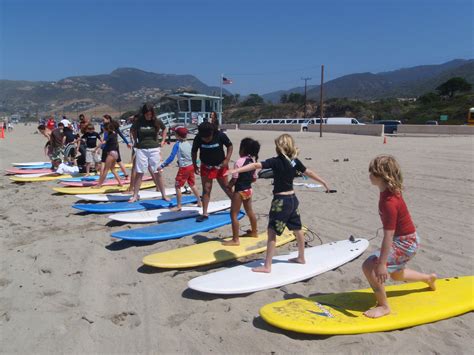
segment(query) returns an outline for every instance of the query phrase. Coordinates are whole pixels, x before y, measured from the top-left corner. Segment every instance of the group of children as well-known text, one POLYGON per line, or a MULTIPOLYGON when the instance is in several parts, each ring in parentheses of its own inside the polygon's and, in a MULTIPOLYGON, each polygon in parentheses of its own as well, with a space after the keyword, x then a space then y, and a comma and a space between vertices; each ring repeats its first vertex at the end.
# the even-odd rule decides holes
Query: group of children
MULTIPOLYGON (((321 183, 328 193, 330 190, 328 184, 312 170, 306 168, 298 158, 298 150, 291 135, 283 134, 275 139, 276 156, 259 162, 260 143, 250 138, 246 138, 241 141, 238 158, 233 169, 227 169, 232 152, 232 144, 225 134, 214 129, 208 124, 203 123, 199 128, 199 132, 194 141, 192 151, 194 171, 201 176, 203 188, 203 214, 196 220, 201 221, 208 218, 206 207, 209 201, 212 183, 215 178, 224 191, 232 200, 231 208, 233 239, 222 244, 229 246, 236 246, 240 244, 238 213, 243 203, 251 225, 251 230, 247 231, 247 236, 257 237, 257 222, 252 207, 252 183, 256 181, 256 171, 260 169, 272 169, 274 184, 267 229, 267 252, 264 265, 253 269, 253 272, 271 273, 272 259, 275 251, 276 239, 287 228, 295 234, 298 246, 298 256, 290 261, 305 264, 304 249, 304 236, 299 209, 299 202, 292 187, 295 176, 302 175, 321 183), (201 167, 196 164, 197 150, 200 150, 201 167), (229 184, 226 176, 233 176, 229 184), (228 149, 225 153, 224 146, 228 149)), ((369 180, 380 190, 379 213, 382 221, 384 233, 381 249, 367 258, 363 265, 363 271, 375 294, 377 305, 363 313, 369 318, 378 318, 391 313, 383 285, 389 276, 395 281, 421 281, 426 283, 431 290, 435 290, 436 274, 425 274, 406 268, 407 262, 413 258, 419 247, 420 240, 402 195, 403 180, 400 166, 393 156, 383 155, 371 160, 369 167, 369 180)))
MULTIPOLYGON (((156 123, 152 108, 144 107, 142 111, 143 117, 138 117, 133 129, 134 150, 142 155, 138 158, 133 155, 132 186, 135 167, 140 166, 137 171, 142 174, 147 169, 161 179, 161 171, 177 159, 179 169, 175 178, 177 205, 173 210, 181 210, 181 189, 187 184, 197 198, 202 211, 195 221, 200 222, 209 219, 208 208, 214 179, 231 200, 232 240, 222 242, 227 246, 240 246, 238 213, 243 205, 252 227, 246 233, 246 237, 258 237, 257 219, 252 207, 253 184, 256 180, 258 169, 271 169, 273 173, 273 197, 270 208, 267 230, 267 252, 264 265, 253 269, 254 272, 271 273, 272 259, 275 252, 276 238, 287 229, 294 233, 298 244, 298 256, 290 261, 305 264, 304 235, 298 201, 293 186, 294 177, 302 175, 321 183, 328 193, 329 187, 325 180, 309 169, 298 158, 298 150, 291 135, 284 133, 275 139, 275 157, 259 161, 260 143, 252 138, 245 138, 240 142, 239 157, 231 170, 229 164, 233 151, 232 143, 226 134, 219 129, 217 122, 202 122, 191 146, 187 139, 188 130, 184 127, 179 127, 174 130, 176 141, 168 158, 161 165, 156 163, 161 160, 158 131, 162 125, 156 123), (201 175, 202 195, 196 187, 195 174, 201 175)), ((364 313, 367 317, 378 318, 390 313, 384 286, 389 276, 395 281, 423 281, 434 291, 436 275, 422 273, 406 268, 406 264, 417 252, 420 241, 402 195, 403 178, 399 164, 393 156, 383 155, 371 160, 369 167, 369 180, 380 190, 379 211, 384 233, 381 249, 367 258, 363 265, 363 271, 375 294, 377 305, 364 313)), ((86 125, 86 131, 82 136, 87 146, 86 164, 105 162, 99 182, 99 187, 103 182, 110 169, 118 182, 122 184, 113 167, 120 159, 117 136, 120 132, 118 125, 109 117, 104 117, 105 138, 101 139, 91 123, 86 125), (101 145, 104 150, 99 161, 98 150, 101 145)), ((155 179, 163 197, 167 199, 162 182, 155 179)), ((59 136, 55 131, 50 133, 50 142, 56 141, 59 136)), ((53 143, 50 152, 53 159, 58 153, 53 143)), ((138 200, 138 189, 136 189, 133 200, 138 200)), ((167 133, 163 129, 163 141, 167 133)))

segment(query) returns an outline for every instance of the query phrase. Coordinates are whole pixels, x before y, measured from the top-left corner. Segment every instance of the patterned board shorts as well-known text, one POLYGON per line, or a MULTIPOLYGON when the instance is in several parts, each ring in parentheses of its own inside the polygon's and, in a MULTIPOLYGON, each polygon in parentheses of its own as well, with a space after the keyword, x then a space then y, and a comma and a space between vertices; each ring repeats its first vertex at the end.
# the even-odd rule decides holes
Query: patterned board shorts
POLYGON ((51 160, 54 161, 62 161, 64 155, 63 153, 63 149, 60 147, 56 147, 51 150, 51 160))
MULTIPOLYGON (((402 270, 406 267, 406 263, 414 257, 416 253, 419 246, 420 240, 416 232, 411 234, 403 236, 398 236, 394 237, 390 251, 387 261, 387 269, 388 273, 393 273, 393 272, 402 270)), ((380 249, 371 255, 370 255, 368 259, 372 258, 377 260, 380 255, 380 249)))
POLYGON ((286 227, 290 230, 302 230, 302 225, 299 210, 298 211, 299 202, 295 194, 290 195, 275 195, 272 201, 271 208, 269 215, 269 219, 268 228, 273 229, 277 235, 281 235, 286 227))
POLYGON ((193 164, 188 166, 179 168, 175 180, 175 187, 179 188, 183 187, 187 182, 190 187, 191 187, 195 185, 195 177, 194 168, 193 164))

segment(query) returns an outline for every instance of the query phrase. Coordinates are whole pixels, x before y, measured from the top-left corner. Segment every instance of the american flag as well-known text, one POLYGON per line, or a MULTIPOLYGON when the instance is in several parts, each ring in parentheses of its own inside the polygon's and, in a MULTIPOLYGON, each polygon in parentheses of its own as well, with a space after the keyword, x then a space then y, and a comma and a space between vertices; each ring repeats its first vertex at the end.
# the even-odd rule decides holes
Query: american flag
POLYGON ((225 77, 222 77, 223 82, 221 82, 225 85, 227 84, 231 84, 234 82, 230 79, 225 77))

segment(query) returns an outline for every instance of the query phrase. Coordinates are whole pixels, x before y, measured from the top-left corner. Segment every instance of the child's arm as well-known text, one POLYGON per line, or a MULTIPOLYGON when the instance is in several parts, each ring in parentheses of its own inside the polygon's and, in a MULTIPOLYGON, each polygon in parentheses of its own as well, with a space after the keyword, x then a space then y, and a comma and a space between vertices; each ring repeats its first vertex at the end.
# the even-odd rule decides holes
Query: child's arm
POLYGON ((388 274, 386 265, 392 244, 394 234, 395 230, 388 230, 384 229, 384 235, 381 248, 380 255, 378 259, 377 265, 375 269, 375 274, 378 281, 382 284, 387 280, 388 274))
POLYGON ((330 190, 326 182, 313 171, 309 169, 305 169, 307 170, 302 174, 316 181, 321 183, 326 189, 326 191, 328 191, 330 190))
POLYGON ((242 167, 241 168, 228 170, 225 174, 225 176, 227 176, 236 173, 240 173, 247 172, 258 169, 262 169, 262 164, 259 162, 256 163, 248 164, 242 167))
POLYGON ((179 142, 176 142, 174 145, 170 154, 163 164, 160 166, 163 168, 167 166, 171 163, 172 163, 176 156, 178 152, 179 148, 179 142))
POLYGON ((129 149, 132 147, 131 143, 129 142, 128 141, 124 134, 121 131, 119 127, 117 130, 118 135, 122 138, 122 139, 129 149))

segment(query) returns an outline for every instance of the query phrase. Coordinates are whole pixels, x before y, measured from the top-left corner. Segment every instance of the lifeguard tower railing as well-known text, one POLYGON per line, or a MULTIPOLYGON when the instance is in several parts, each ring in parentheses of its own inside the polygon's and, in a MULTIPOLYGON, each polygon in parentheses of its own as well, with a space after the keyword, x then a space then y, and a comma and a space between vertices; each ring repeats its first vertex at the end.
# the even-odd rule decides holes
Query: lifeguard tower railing
POLYGON ((177 113, 170 112, 159 115, 160 119, 166 124, 171 125, 197 125, 209 119, 211 112, 216 112, 220 125, 222 122, 222 114, 219 110, 221 97, 217 96, 213 96, 201 94, 188 93, 184 92, 185 93, 179 93, 167 95, 166 97, 173 100, 176 100, 177 104, 177 113))

